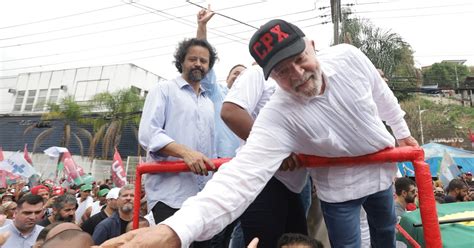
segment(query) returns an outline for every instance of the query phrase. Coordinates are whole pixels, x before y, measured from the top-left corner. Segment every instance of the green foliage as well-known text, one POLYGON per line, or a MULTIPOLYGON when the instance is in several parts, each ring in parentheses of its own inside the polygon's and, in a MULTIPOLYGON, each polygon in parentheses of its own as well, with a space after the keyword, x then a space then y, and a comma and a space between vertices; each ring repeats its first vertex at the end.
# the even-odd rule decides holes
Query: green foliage
POLYGON ((439 63, 435 63, 428 69, 423 72, 424 85, 437 85, 441 88, 457 88, 458 82, 462 83, 469 74, 469 70, 467 66, 449 62, 443 62, 439 63))
POLYGON ((467 138, 468 129, 474 130, 474 108, 459 106, 461 105, 445 104, 438 103, 437 98, 431 97, 421 97, 417 96, 401 103, 402 109, 406 112, 405 119, 410 129, 412 136, 421 143, 421 131, 420 122, 423 126, 423 130, 424 142, 427 143, 432 139, 439 138, 451 138, 456 137, 465 139, 465 143, 463 148, 467 149, 471 148, 467 138))
POLYGON ((138 125, 140 118, 140 114, 145 100, 137 94, 135 90, 131 89, 126 90, 121 90, 111 93, 107 92, 98 94, 94 96, 91 105, 94 109, 94 111, 99 112, 99 117, 92 120, 95 133, 90 147, 89 154, 91 158, 95 158, 95 150, 97 145, 102 141, 102 158, 107 159, 109 154, 120 142, 123 128, 126 124, 131 123, 138 125))
POLYGON ((416 77, 416 71, 414 66, 413 51, 408 43, 405 42, 399 34, 393 33, 390 31, 386 31, 374 26, 369 20, 358 18, 349 18, 350 13, 350 9, 344 9, 342 16, 340 40, 358 47, 363 52, 364 52, 376 67, 382 70, 389 79, 395 76, 412 77, 416 77))

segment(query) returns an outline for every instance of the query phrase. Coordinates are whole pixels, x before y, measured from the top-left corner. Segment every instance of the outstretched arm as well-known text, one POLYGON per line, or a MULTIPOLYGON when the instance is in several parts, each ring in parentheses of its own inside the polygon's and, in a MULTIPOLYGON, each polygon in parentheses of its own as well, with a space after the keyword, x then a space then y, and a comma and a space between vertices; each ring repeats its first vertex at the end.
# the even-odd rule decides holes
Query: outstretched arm
POLYGON ((209 4, 208 7, 209 8, 200 10, 197 16, 197 20, 198 26, 196 37, 198 39, 202 39, 207 40, 207 23, 212 17, 215 14, 211 9, 209 4))

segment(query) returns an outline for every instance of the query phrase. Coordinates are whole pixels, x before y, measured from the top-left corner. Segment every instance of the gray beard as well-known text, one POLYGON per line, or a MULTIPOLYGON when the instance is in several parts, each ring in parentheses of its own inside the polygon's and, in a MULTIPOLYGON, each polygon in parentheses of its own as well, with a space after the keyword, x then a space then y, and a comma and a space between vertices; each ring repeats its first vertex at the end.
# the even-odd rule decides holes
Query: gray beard
POLYGON ((205 74, 204 72, 199 69, 192 69, 188 74, 188 79, 192 82, 199 82, 204 78, 205 74))
POLYGON ((129 204, 127 204, 121 207, 122 212, 127 213, 131 212, 132 210, 133 212, 133 205, 129 204))

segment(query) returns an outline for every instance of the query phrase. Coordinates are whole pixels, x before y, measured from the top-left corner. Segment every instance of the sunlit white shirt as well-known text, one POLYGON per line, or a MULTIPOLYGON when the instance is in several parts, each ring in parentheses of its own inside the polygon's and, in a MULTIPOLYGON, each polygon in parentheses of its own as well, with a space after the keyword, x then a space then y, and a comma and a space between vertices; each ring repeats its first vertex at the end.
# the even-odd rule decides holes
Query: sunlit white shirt
MULTIPOLYGON (((177 158, 158 153, 162 148, 174 141, 191 149, 202 153, 210 158, 215 158, 214 135, 214 107, 206 92, 202 87, 199 96, 194 92, 191 86, 180 76, 172 80, 159 83, 152 88, 146 98, 139 129, 139 142, 148 152, 147 161, 158 161, 177 160, 177 158)), ((145 181, 148 209, 152 209, 155 204, 160 201, 173 208, 180 208, 182 203, 189 197, 195 195, 212 176, 198 176, 190 172, 184 173, 173 173, 147 174, 145 181)))
MULTIPOLYGON (((195 240, 207 240, 239 216, 255 198, 278 169, 282 160, 292 152, 329 157, 356 156, 373 153, 395 145, 395 141, 383 124, 382 119, 390 126, 398 139, 408 137, 410 133, 403 118, 405 113, 401 110, 396 99, 373 65, 361 51, 349 45, 338 45, 320 52, 317 57, 326 76, 327 82, 324 94, 307 101, 303 101, 278 88, 276 92, 261 111, 254 124, 249 138, 246 144, 233 160, 223 166, 213 178, 198 195, 187 200, 176 214, 163 222, 169 226, 178 234, 184 248, 195 240)), ((389 188, 396 173, 396 164, 389 164, 341 166, 308 169, 316 182, 320 199, 327 202, 342 202, 363 197, 389 188)), ((304 183, 304 178, 298 179, 294 178, 297 182, 304 183)))

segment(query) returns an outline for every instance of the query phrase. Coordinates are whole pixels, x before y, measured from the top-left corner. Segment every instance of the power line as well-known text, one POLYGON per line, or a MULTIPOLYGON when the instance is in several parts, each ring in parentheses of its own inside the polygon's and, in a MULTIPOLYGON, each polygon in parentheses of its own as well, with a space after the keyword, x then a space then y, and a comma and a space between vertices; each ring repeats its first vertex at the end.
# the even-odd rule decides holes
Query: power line
POLYGON ((74 16, 82 15, 101 11, 118 7, 125 5, 129 3, 123 3, 121 4, 112 6, 83 12, 73 14, 62 16, 51 18, 41 20, 25 23, 8 26, 2 27, 0 27, 0 29, 5 29, 22 26, 34 24, 56 20, 60 19, 67 18, 74 16))
POLYGON ((364 11, 357 11, 353 13, 361 13, 386 12, 398 11, 413 10, 429 9, 438 8, 442 8, 459 6, 472 5, 472 3, 461 3, 459 4, 440 5, 434 6, 426 6, 410 8, 389 9, 370 10, 364 11))
MULTIPOLYGON (((96 47, 85 49, 76 50, 67 52, 47 54, 34 56, 6 60, 2 60, 2 63, 6 63, 10 62, 34 59, 47 57, 58 56, 69 54, 80 53, 105 48, 109 48, 121 46, 138 43, 148 42, 154 40, 163 39, 163 37, 158 37, 152 38, 147 39, 128 42, 111 45, 107 45, 96 47)), ((264 18, 256 19, 248 21, 250 23, 279 17, 295 15, 310 12, 315 10, 315 8, 312 9, 294 12, 282 15, 280 15, 264 18)), ((320 15, 315 17, 294 21, 292 22, 298 22, 318 18, 328 17, 330 15, 320 15)), ((238 25, 238 23, 235 24, 218 26, 213 29, 215 29, 238 25)), ((186 35, 188 33, 181 33, 179 34, 170 36, 168 34, 167 38, 178 36, 186 35)), ((232 34, 236 34, 245 33, 253 30, 246 30, 242 32, 235 32, 232 34)), ((323 24, 330 23, 326 21, 318 24, 323 24)), ((146 14, 151 14, 149 13, 143 13, 146 14)), ((177 8, 176 6, 172 8, 177 8)), ((313 24, 309 26, 314 26, 313 24)), ((185 6, 183 5, 178 7, 185 6)), ((157 49, 158 47, 154 47, 157 49)))

